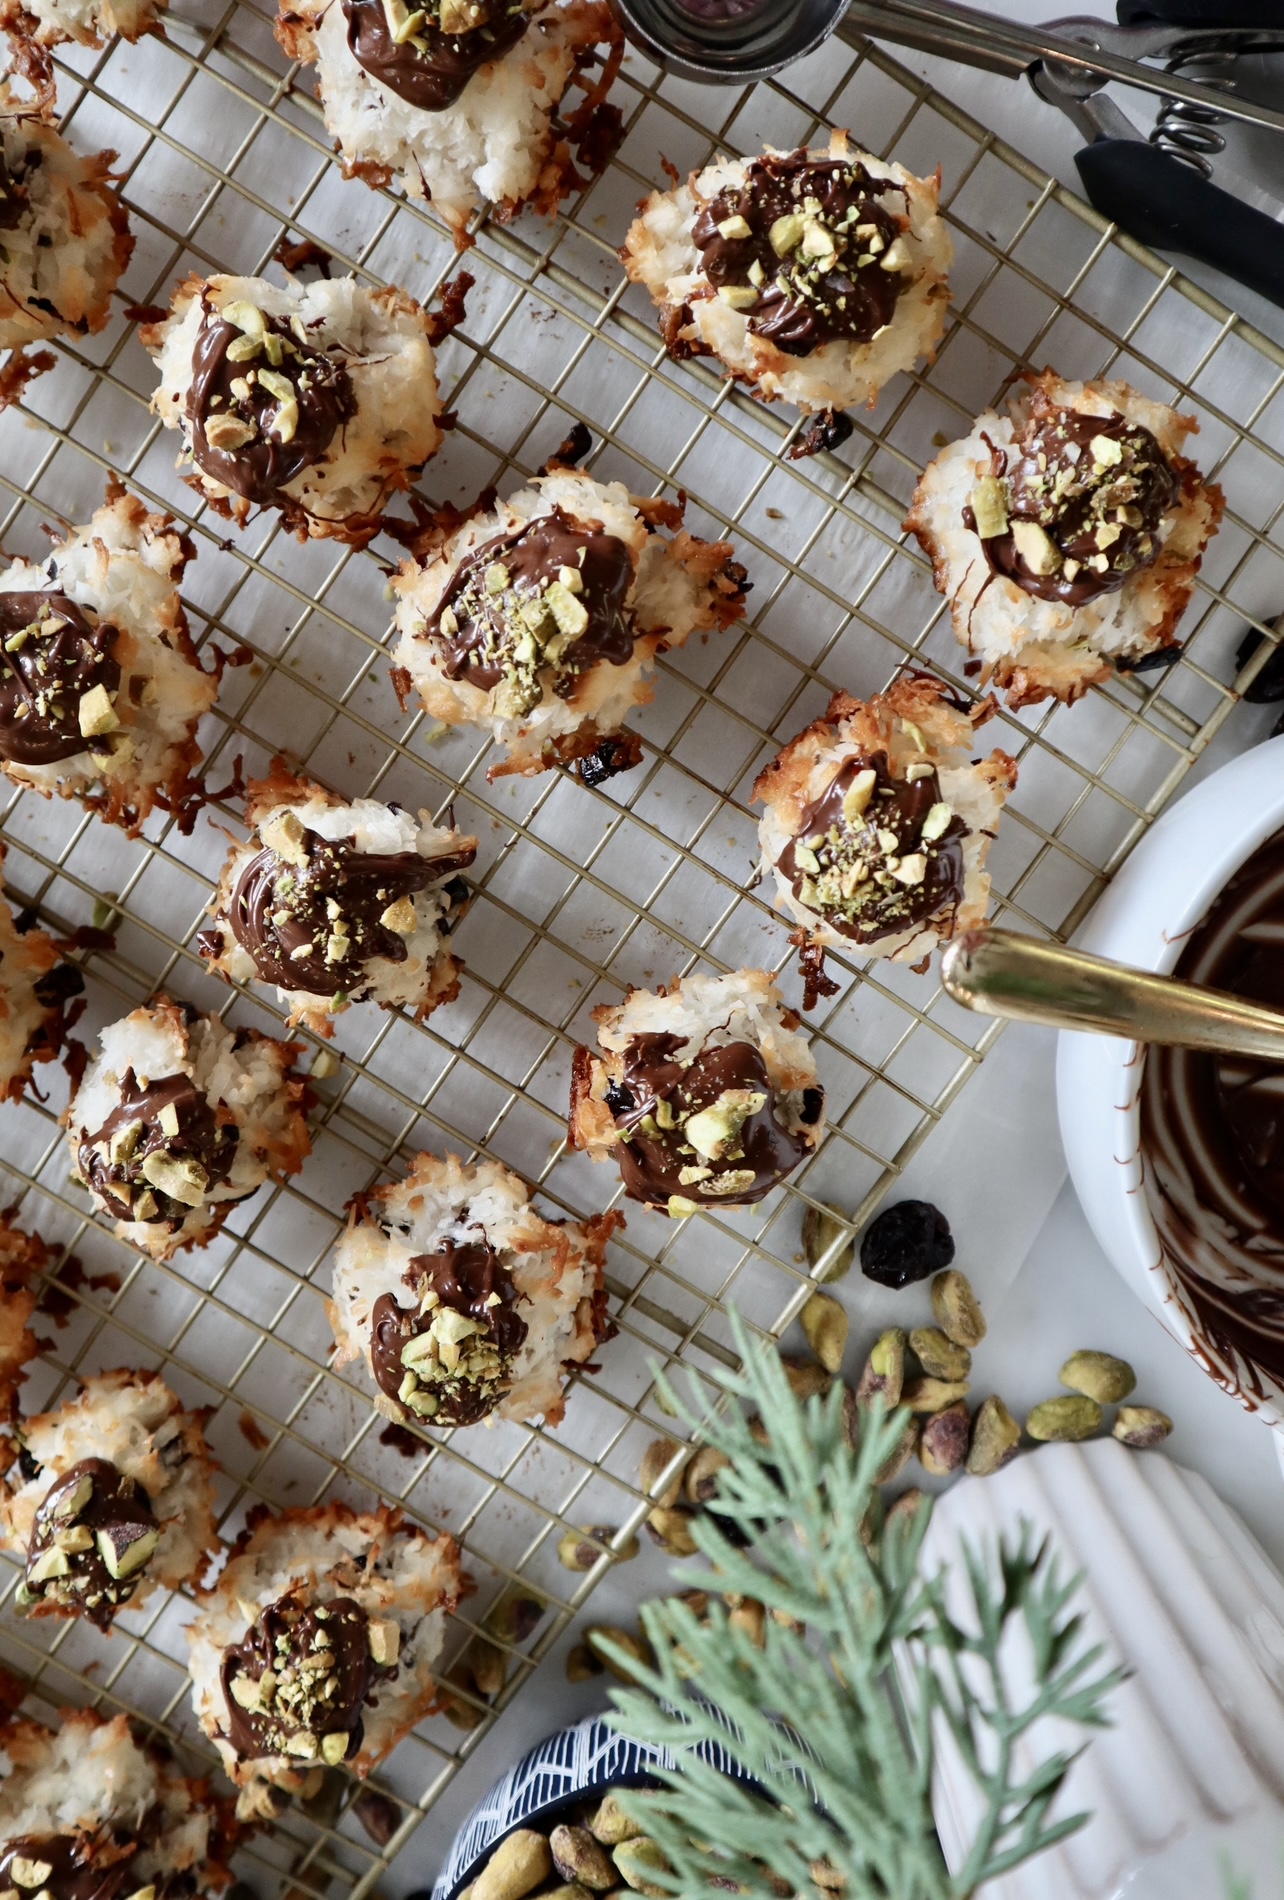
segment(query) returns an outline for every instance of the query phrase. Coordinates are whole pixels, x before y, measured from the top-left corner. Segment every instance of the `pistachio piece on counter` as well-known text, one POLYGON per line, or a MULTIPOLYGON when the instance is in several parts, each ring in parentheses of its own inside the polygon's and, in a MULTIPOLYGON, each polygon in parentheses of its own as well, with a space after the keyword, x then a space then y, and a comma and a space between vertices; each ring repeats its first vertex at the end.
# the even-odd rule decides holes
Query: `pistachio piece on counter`
POLYGON ((969 1350, 975 1349, 984 1339, 987 1329, 983 1314, 967 1276, 959 1270, 950 1268, 935 1276, 931 1286, 931 1300, 934 1317, 950 1341, 969 1350))
POLYGON ((996 1394, 984 1399, 973 1420, 971 1446, 966 1463, 966 1470, 970 1475, 981 1476, 991 1475, 1001 1469, 1015 1457, 1020 1446, 1021 1428, 1004 1403, 996 1394))
POLYGON ((648 1876, 657 1871, 668 1871, 668 1863, 658 1844, 644 1835, 638 1834, 620 1843, 613 1851, 613 1858, 620 1874, 629 1887, 648 1896, 648 1900, 668 1900, 668 1890, 658 1886, 648 1876))
POLYGON ((684 1448, 676 1441, 666 1438, 656 1438, 649 1443, 641 1461, 640 1474, 640 1487, 647 1495, 655 1495, 658 1506, 669 1509, 679 1502, 685 1468, 679 1465, 658 1494, 653 1490, 668 1467, 684 1448))
POLYGON ((689 1510, 681 1505, 670 1509, 658 1508, 649 1513, 646 1521, 649 1534, 660 1547, 674 1556, 687 1556, 695 1554, 698 1548, 691 1534, 691 1518, 689 1510))
POLYGON ((569 1882, 542 1889, 541 1900, 591 1900, 590 1890, 577 1882, 569 1882))
POLYGON ((1150 1449, 1163 1442, 1173 1431, 1173 1420, 1157 1408, 1137 1405, 1120 1406, 1113 1429, 1113 1436, 1123 1444, 1135 1449, 1150 1449))
POLYGON ((811 1397, 827 1393, 831 1383, 831 1377, 820 1364, 791 1355, 782 1354, 780 1362, 795 1398, 804 1403, 811 1397))
POLYGON ((590 1650, 616 1679, 633 1685, 635 1677, 606 1653, 605 1645, 610 1643, 643 1666, 650 1666, 653 1660, 650 1646, 640 1633, 630 1632, 616 1626, 589 1626, 584 1629, 584 1639, 590 1650))
POLYGON ((522 1828, 506 1836, 495 1849, 472 1887, 472 1900, 521 1900, 549 1877, 553 1864, 548 1839, 535 1829, 522 1828))
MULTIPOLYGON (((402 1814, 395 1801, 382 1792, 367 1785, 357 1794, 352 1803, 351 1811, 369 1837, 382 1849, 389 1844, 401 1824, 402 1814)), ((340 1782, 341 1789, 348 1784, 340 1782)))
POLYGON ((615 1794, 608 1791, 587 1824, 589 1830, 596 1840, 608 1846, 613 1846, 642 1835, 642 1827, 624 1812, 615 1794))
POLYGON ((880 1491, 875 1489, 872 1493, 867 1507, 860 1524, 858 1533, 862 1544, 868 1553, 876 1550, 882 1535, 885 1523, 886 1507, 880 1491))
POLYGON ((504 1651, 491 1642, 479 1637, 473 1639, 464 1655, 478 1693, 490 1701, 502 1691, 507 1673, 507 1661, 504 1651))
MULTIPOLYGON (((910 1414, 906 1418, 905 1425, 897 1445, 874 1474, 874 1483, 879 1486, 891 1483, 901 1474, 915 1454, 919 1443, 921 1428, 919 1419, 910 1414)), ((903 1413, 908 1409, 900 1408, 903 1413)))
POLYGON ((966 1380, 971 1372, 971 1353, 966 1347, 956 1344, 938 1327, 914 1329, 909 1335, 909 1345, 926 1375, 950 1382, 966 1380))
POLYGON ((836 1374, 840 1371, 850 1329, 848 1317, 842 1305, 832 1296, 818 1292, 809 1298, 800 1315, 803 1332, 813 1352, 827 1373, 836 1374))
POLYGON ((587 1827, 562 1824, 553 1829, 549 1837, 549 1843, 555 1867, 564 1880, 597 1891, 608 1891, 616 1885, 616 1871, 609 1856, 587 1827))
POLYGON ((448 1694, 443 1698, 441 1712, 452 1726, 464 1732, 474 1731, 486 1718, 486 1711, 476 1703, 476 1689, 471 1670, 464 1662, 459 1662, 445 1676, 446 1683, 466 1693, 458 1695, 448 1694))
POLYGON ((1125 1361, 1103 1352, 1086 1350, 1074 1353, 1063 1365, 1059 1374, 1060 1382, 1074 1392, 1088 1397, 1103 1405, 1116 1403, 1127 1397, 1135 1388, 1136 1376, 1132 1367, 1125 1361))
POLYGON ((826 1206, 814 1207, 809 1206, 804 1216, 802 1226, 802 1240, 807 1263, 813 1268, 822 1267, 821 1278, 826 1283, 840 1280, 850 1271, 855 1255, 855 1236, 850 1224, 837 1207, 826 1206))
POLYGON ((766 1612, 764 1605, 756 1599, 732 1593, 728 1593, 728 1625, 745 1633, 756 1647, 761 1648, 765 1645, 766 1612))
POLYGON ((888 1509, 884 1525, 884 1537, 886 1538, 895 1526, 903 1524, 907 1526, 916 1517, 919 1510, 928 1504, 927 1495, 917 1487, 911 1487, 901 1494, 888 1509))
POLYGON ((684 1480, 684 1487, 687 1499, 694 1506, 705 1505, 718 1494, 717 1474, 729 1464, 728 1457, 711 1446, 705 1446, 696 1455, 686 1469, 684 1480))
POLYGON ((588 1680, 603 1673, 604 1666, 602 1662, 587 1644, 576 1644, 568 1652, 565 1659, 564 1672, 567 1681, 573 1683, 588 1680))
POLYGON ((1035 1406, 1026 1419, 1026 1430, 1032 1438, 1046 1442, 1076 1442, 1089 1438, 1100 1428, 1103 1416, 1101 1406, 1096 1400, 1085 1395, 1074 1395, 1050 1399, 1035 1406))
POLYGON ((867 1410, 876 1396, 882 1396, 889 1410, 900 1403, 903 1388, 906 1335, 902 1329, 892 1328, 883 1332, 870 1351, 857 1388, 858 1405, 867 1410))
POLYGON ((933 1414, 941 1412, 967 1396, 970 1387, 966 1381, 949 1382, 929 1377, 906 1382, 902 1394, 902 1403, 916 1413, 933 1414))
MULTIPOLYGON (((604 1554, 603 1548, 616 1534, 617 1526, 592 1525, 562 1534, 557 1546, 558 1558, 563 1567, 572 1572, 589 1572, 604 1554)), ((617 1552, 607 1552, 613 1561, 629 1562, 639 1554, 640 1545, 635 1534, 617 1552)))
POLYGON ((510 1588, 503 1593, 485 1616, 484 1627, 502 1643, 519 1646, 527 1641, 542 1620, 547 1606, 537 1598, 529 1595, 519 1588, 510 1588))
POLYGON ((968 1456, 971 1427, 970 1415, 965 1401, 959 1400, 924 1420, 919 1440, 918 1456, 925 1470, 931 1475, 941 1477, 948 1476, 960 1469, 968 1456))

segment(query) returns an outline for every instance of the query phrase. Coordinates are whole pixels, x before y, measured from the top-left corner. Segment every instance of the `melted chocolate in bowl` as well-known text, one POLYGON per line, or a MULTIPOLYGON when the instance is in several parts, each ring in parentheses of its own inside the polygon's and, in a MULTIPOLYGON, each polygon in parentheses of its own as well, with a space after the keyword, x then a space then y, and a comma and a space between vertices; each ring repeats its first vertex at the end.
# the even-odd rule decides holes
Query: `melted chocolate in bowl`
MULTIPOLYGON (((1152 1048, 1147 1055, 1141 1095, 1141 1139, 1147 1200, 1167 1258, 1190 1312, 1197 1343, 1202 1335, 1216 1358, 1241 1365, 1243 1394, 1250 1402, 1267 1394, 1265 1376, 1284 1382, 1284 1071, 1268 1063, 1189 1050, 1152 1048)), ((1284 831, 1261 847, 1234 876, 1186 945, 1174 972, 1179 977, 1284 1011, 1284 831)))

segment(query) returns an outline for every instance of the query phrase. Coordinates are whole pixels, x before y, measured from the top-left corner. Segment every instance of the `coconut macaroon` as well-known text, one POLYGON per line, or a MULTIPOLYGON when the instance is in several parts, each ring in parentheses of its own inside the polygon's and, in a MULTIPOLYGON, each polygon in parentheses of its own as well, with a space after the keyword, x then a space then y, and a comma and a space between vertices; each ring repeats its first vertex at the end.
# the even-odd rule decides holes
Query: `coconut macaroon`
POLYGON ((438 534, 429 533, 391 583, 397 600, 394 681, 404 704, 413 687, 432 716, 448 725, 474 724, 508 749, 489 776, 539 773, 560 762, 599 757, 590 783, 621 767, 602 744, 618 735, 629 712, 655 696, 645 671, 659 652, 684 644, 692 632, 727 626, 743 613, 745 578, 729 544, 704 542, 683 529, 680 506, 630 495, 623 486, 559 466, 502 502, 477 507, 462 523, 447 515, 438 534))
POLYGON ((64 1712, 57 1731, 29 1719, 11 1718, 0 1726, 0 1876, 7 1891, 47 1893, 55 1900, 130 1900, 138 1893, 171 1896, 219 1891, 230 1879, 224 1861, 230 1847, 225 1823, 204 1782, 181 1777, 159 1747, 140 1745, 123 1714, 107 1720, 89 1708, 64 1712))
POLYGON ((979 417, 970 435, 948 447, 923 471, 906 524, 932 560, 937 587, 949 600, 956 637, 982 662, 982 679, 1000 687, 1013 707, 1055 698, 1070 703, 1116 668, 1131 669, 1174 645, 1205 547, 1220 522, 1225 498, 1181 452, 1198 423, 1116 381, 1073 382, 1047 370, 1016 384, 1005 416, 989 411, 979 417))
POLYGON ((148 512, 141 501, 114 484, 88 523, 71 530, 40 564, 17 559, 0 570, 0 767, 12 781, 47 796, 81 797, 105 819, 135 834, 155 805, 181 812, 201 751, 195 733, 218 695, 219 665, 205 671, 190 639, 179 588, 194 547, 167 515, 148 512))
POLYGON ((864 702, 836 693, 825 714, 791 741, 757 778, 752 796, 767 806, 759 831, 764 868, 775 870, 777 904, 800 925, 794 939, 807 953, 809 1002, 826 989, 818 978, 825 946, 836 946, 912 963, 928 956, 936 944, 979 922, 986 912, 991 881, 983 868, 1003 805, 1016 781, 1016 762, 999 750, 976 762, 972 756, 976 728, 994 711, 993 701, 968 709, 954 700, 945 686, 926 674, 901 677, 883 694, 864 702))
POLYGON ((6 1546, 25 1557, 25 1577, 16 1594, 18 1607, 33 1615, 84 1616, 105 1631, 120 1608, 140 1606, 158 1584, 171 1590, 196 1580, 217 1548, 211 1466, 203 1429, 204 1413, 188 1413, 157 1373, 119 1370, 86 1379, 79 1397, 54 1411, 23 1421, 18 1435, 21 1450, 0 1491, 0 1533, 6 1546))
POLYGON ((376 1385, 376 1408, 395 1420, 445 1428, 497 1417, 559 1423, 565 1411, 564 1377, 590 1360, 597 1346, 616 1331, 606 1314, 605 1247, 621 1217, 610 1213, 581 1222, 549 1222, 531 1207, 529 1187, 500 1163, 419 1154, 405 1179, 356 1197, 350 1207, 348 1227, 337 1248, 328 1312, 338 1348, 336 1366, 362 1358, 376 1385))
POLYGON ((343 800, 316 783, 294 777, 278 759, 267 779, 250 783, 247 816, 252 838, 231 848, 211 909, 214 922, 196 941, 211 970, 232 980, 274 983, 290 1011, 290 1025, 301 1021, 318 1034, 333 1036, 332 1016, 366 997, 388 1009, 409 1008, 419 1021, 458 994, 460 963, 447 944, 466 907, 469 890, 460 875, 476 858, 477 839, 374 799, 343 800))
POLYGON ((46 1271, 54 1253, 38 1233, 27 1233, 17 1225, 13 1209, 0 1210, 0 1423, 13 1420, 17 1409, 17 1388, 25 1375, 25 1368, 38 1351, 39 1342, 29 1326, 37 1305, 37 1279, 46 1271))
POLYGON ((276 508, 299 538, 334 538, 360 546, 376 533, 389 495, 408 486, 443 440, 433 347, 434 321, 419 303, 394 286, 371 292, 350 278, 278 286, 265 279, 219 274, 204 280, 192 274, 174 291, 169 318, 139 330, 160 371, 153 407, 166 427, 182 430, 185 445, 180 461, 196 465, 188 483, 220 513, 244 525, 253 507, 276 508))
POLYGON ((574 1059, 569 1137, 595 1161, 616 1160, 627 1195, 680 1218, 706 1206, 740 1207, 760 1201, 815 1152, 824 1131, 824 1094, 809 1044, 768 972, 743 970, 716 977, 691 975, 655 992, 634 989, 622 1004, 594 1009, 601 1055, 580 1047, 574 1059))
POLYGON ((47 50, 70 41, 97 48, 116 35, 132 43, 155 28, 169 0, 0 0, 0 25, 21 47, 38 49, 47 58, 47 50))
POLYGON ((73 1178, 89 1190, 96 1210, 114 1218, 117 1237, 162 1261, 182 1247, 207 1245, 234 1207, 270 1178, 279 1180, 298 1171, 311 1148, 305 1113, 309 1100, 307 1084, 293 1072, 301 1046, 228 1024, 161 996, 102 1029, 99 1048, 64 1115, 73 1178))
MULTIPOLYGON (((55 1059, 63 1047, 66 1031, 84 1006, 70 1003, 84 988, 83 977, 75 965, 63 959, 51 935, 37 927, 25 911, 16 916, 7 901, 0 895, 0 1102, 20 1100, 30 1080, 35 1065, 55 1059)), ((0 868, 4 863, 5 847, 0 842, 0 868)))
POLYGON ((0 79, 0 245, 6 262, 0 282, 0 349, 13 349, 61 336, 80 336, 101 330, 108 320, 111 294, 128 263, 133 249, 125 210, 108 181, 115 153, 107 151, 81 158, 48 120, 53 100, 25 104, 6 81, 0 79))
POLYGON ((952 245, 937 210, 941 177, 921 179, 852 145, 846 132, 834 130, 826 148, 766 152, 753 160, 721 158, 667 192, 652 192, 630 230, 621 254, 629 277, 647 288, 659 309, 661 333, 671 356, 713 355, 764 399, 789 401, 806 414, 873 402, 891 376, 932 355, 944 328, 952 245))
POLYGON ((463 246, 470 215, 485 203, 504 221, 530 201, 551 212, 564 194, 585 184, 572 162, 567 137, 578 146, 580 165, 596 171, 605 159, 607 141, 591 136, 623 49, 620 30, 604 0, 428 0, 422 8, 397 0, 282 0, 276 35, 291 58, 317 64, 320 101, 345 172, 379 188, 395 180, 410 198, 430 199, 463 246), (557 114, 569 87, 578 80, 588 96, 560 125, 557 114), (580 75, 602 58, 603 68, 596 79, 580 75))
POLYGON ((438 1692, 432 1669, 444 1641, 445 1621, 462 1591, 458 1548, 453 1539, 405 1523, 397 1511, 356 1512, 341 1502, 272 1514, 257 1510, 187 1631, 195 1713, 240 1792, 237 1811, 242 1818, 273 1818, 291 1793, 313 1793, 325 1768, 342 1764, 363 1779, 436 1704, 438 1692))

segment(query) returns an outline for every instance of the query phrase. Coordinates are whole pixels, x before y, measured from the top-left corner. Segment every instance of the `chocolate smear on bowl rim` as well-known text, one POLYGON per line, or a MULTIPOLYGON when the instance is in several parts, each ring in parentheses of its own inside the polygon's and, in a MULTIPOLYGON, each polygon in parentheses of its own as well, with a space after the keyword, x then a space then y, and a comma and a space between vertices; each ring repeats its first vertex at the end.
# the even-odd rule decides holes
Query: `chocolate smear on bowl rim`
POLYGON ((844 158, 815 159, 801 149, 790 154, 769 154, 748 164, 743 181, 727 185, 700 209, 691 232, 704 276, 720 298, 747 317, 750 331, 790 356, 805 356, 824 344, 839 340, 867 345, 891 323, 898 299, 911 283, 914 265, 900 221, 879 199, 904 188, 872 177, 860 160, 844 158))
POLYGON ((95 1457, 76 1462, 51 1486, 36 1511, 17 1603, 27 1609, 44 1600, 70 1612, 79 1612, 105 1631, 118 1609, 133 1596, 155 1551, 160 1532, 147 1491, 109 1460, 95 1457))
POLYGON ((120 1101, 99 1130, 83 1135, 77 1151, 81 1176, 115 1218, 125 1221, 182 1223, 192 1208, 203 1205, 213 1187, 229 1181, 240 1133, 232 1119, 223 1120, 188 1075, 181 1073, 142 1085, 131 1067, 120 1082, 120 1101))
POLYGON ((400 1635, 395 1621, 371 1618, 352 1598, 338 1597, 310 1606, 289 1593, 261 1610, 241 1641, 224 1649, 220 1669, 231 1745, 243 1761, 283 1755, 334 1766, 359 1754, 363 1738, 362 1709, 378 1679, 396 1665, 400 1635))
POLYGON ((403 1307, 392 1294, 380 1294, 372 1308, 370 1348, 373 1374, 382 1392, 398 1405, 402 1417, 442 1427, 475 1423, 492 1411, 511 1381, 512 1364, 527 1338, 528 1326, 516 1309, 519 1296, 514 1283, 481 1229, 473 1228, 476 1237, 460 1242, 445 1238, 434 1253, 413 1255, 402 1278, 415 1302, 403 1307))
POLYGON ((356 62, 370 77, 410 105, 427 112, 439 112, 454 105, 480 67, 503 56, 525 36, 531 17, 521 0, 431 0, 424 6, 407 5, 405 0, 342 0, 349 48, 356 62))
POLYGON ((121 669, 113 653, 118 631, 109 622, 92 623, 78 603, 56 590, 0 592, 0 760, 21 766, 43 766, 104 745, 110 751, 112 735, 121 724, 114 704, 121 680, 121 669))

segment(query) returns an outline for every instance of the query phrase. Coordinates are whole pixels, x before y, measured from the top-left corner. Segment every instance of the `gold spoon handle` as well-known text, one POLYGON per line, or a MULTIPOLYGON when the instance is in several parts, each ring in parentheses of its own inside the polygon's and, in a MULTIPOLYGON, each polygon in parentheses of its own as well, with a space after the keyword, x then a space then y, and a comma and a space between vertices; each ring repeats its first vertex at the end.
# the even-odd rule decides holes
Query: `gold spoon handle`
POLYGON ((989 925, 963 932, 944 948, 940 975, 946 992, 961 1005, 988 1015, 1119 1036, 1140 1042, 1211 1050, 1284 1063, 1284 1015, 1229 994, 1156 975, 1055 943, 989 925))

